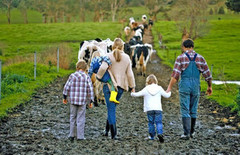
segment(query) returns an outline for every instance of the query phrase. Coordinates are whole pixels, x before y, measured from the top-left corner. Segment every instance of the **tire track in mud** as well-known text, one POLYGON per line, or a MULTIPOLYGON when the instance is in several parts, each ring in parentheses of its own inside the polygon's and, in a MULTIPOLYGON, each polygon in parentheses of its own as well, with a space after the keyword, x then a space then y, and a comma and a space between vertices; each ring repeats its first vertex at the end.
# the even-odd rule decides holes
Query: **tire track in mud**
MULTIPOLYGON (((171 98, 162 100, 163 108, 163 128, 165 137, 165 143, 160 144, 157 139, 151 141, 146 139, 148 136, 148 130, 147 117, 143 110, 143 98, 132 98, 129 92, 124 92, 117 109, 116 115, 117 117, 117 128, 119 140, 111 140, 110 135, 107 137, 100 136, 105 128, 105 124, 107 116, 107 112, 106 105, 101 105, 87 110, 86 115, 86 119, 85 134, 86 140, 78 142, 71 143, 67 138, 69 130, 69 105, 62 104, 62 90, 67 78, 59 78, 47 87, 38 91, 33 97, 24 107, 21 107, 13 113, 6 119, 2 120, 0 128, 0 154, 240 154, 240 139, 239 130, 234 127, 223 124, 217 120, 217 116, 209 113, 217 106, 208 100, 207 101, 202 93, 199 106, 199 115, 196 126, 197 133, 196 138, 186 141, 178 139, 182 133, 182 128, 178 102, 178 95, 177 86, 174 87, 171 98)), ((147 75, 152 73, 156 75, 161 86, 166 90, 172 70, 168 67, 162 64, 160 59, 154 54, 152 62, 148 63, 147 70, 147 75)), ((145 85, 145 77, 135 75, 137 70, 134 70, 136 81, 136 91, 141 90, 145 85)), ((152 36, 149 30, 144 37, 144 42, 152 43, 152 36)))

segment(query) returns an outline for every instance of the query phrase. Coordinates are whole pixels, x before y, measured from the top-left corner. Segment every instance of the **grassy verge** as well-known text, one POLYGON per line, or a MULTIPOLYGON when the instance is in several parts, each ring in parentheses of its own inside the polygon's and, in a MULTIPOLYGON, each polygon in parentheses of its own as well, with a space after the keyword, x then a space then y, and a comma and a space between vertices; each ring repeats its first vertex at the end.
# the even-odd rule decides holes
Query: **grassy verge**
POLYGON ((35 81, 33 75, 34 72, 33 63, 19 63, 21 64, 17 64, 9 66, 3 69, 3 74, 2 72, 3 77, 2 84, 2 98, 0 106, 0 118, 7 116, 7 113, 12 111, 15 107, 26 102, 31 99, 32 94, 36 92, 37 90, 38 89, 43 87, 52 82, 56 78, 61 76, 65 76, 71 73, 73 71, 69 70, 65 70, 59 69, 61 70, 57 73, 56 67, 50 67, 46 65, 37 64, 37 76, 35 81))
MULTIPOLYGON (((240 20, 235 18, 231 19, 225 20, 211 20, 208 34, 202 38, 195 40, 195 51, 204 56, 210 68, 213 66, 213 80, 240 80, 240 75, 239 71, 240 62, 238 58, 240 57, 240 53, 238 47, 240 41, 238 37, 240 33, 239 29, 240 25, 240 20)), ((153 28, 154 42, 155 49, 156 49, 158 54, 165 64, 173 67, 175 59, 181 52, 180 48, 181 42, 181 34, 178 30, 173 21, 162 21, 155 23, 153 28), (159 45, 158 36, 158 32, 162 34, 163 39, 163 43, 168 49, 161 49, 159 45)), ((231 107, 233 111, 238 111, 240 116, 240 110, 239 106, 236 102, 236 98, 238 93, 238 86, 234 85, 213 85, 214 94, 208 98, 215 100, 221 105, 231 107)), ((202 82, 202 91, 205 91, 207 86, 206 86, 205 82, 202 82)), ((226 15, 222 17, 227 17, 226 15)))

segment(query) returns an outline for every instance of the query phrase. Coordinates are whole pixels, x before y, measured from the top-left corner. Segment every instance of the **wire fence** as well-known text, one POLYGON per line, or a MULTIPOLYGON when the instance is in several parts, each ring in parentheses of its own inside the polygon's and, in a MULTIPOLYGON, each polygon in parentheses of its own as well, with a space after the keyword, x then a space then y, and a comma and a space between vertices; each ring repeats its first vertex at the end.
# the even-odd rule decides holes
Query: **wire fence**
MULTIPOLYGON (((34 55, 34 80, 36 80, 37 76, 37 53, 35 50, 34 55)), ((1 96, 2 98, 1 93, 1 88, 2 84, 1 86, 2 78, 2 62, 0 59, 0 105, 1 103, 1 96)), ((57 72, 59 72, 59 48, 57 48, 57 72)))

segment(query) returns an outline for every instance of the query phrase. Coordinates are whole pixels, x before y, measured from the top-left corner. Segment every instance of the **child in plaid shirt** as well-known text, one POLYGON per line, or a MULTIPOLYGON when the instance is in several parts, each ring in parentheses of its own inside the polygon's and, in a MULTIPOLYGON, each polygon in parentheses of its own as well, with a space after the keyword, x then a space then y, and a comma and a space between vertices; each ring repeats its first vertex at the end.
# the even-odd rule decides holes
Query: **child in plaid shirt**
POLYGON ((91 99, 92 101, 94 100, 94 96, 92 83, 90 78, 85 72, 87 68, 87 64, 84 60, 80 60, 76 65, 76 72, 71 74, 64 87, 63 92, 63 98, 64 96, 63 103, 67 105, 67 96, 69 96, 70 106, 70 131, 69 138, 72 142, 73 141, 75 136, 76 136, 77 140, 81 140, 85 139, 84 136, 85 119, 86 107, 86 103, 90 103, 91 99), (77 131, 76 133, 74 132, 77 131))

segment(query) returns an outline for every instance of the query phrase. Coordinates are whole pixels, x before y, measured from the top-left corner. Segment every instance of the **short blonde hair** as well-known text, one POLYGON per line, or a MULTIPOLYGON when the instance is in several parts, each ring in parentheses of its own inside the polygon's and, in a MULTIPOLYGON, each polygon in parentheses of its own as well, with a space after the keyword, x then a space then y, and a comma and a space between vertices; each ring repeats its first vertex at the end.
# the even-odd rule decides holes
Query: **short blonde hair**
POLYGON ((76 69, 78 70, 83 69, 81 70, 86 71, 87 67, 87 62, 86 64, 85 60, 79 60, 76 64, 76 69))
POLYGON ((154 74, 150 74, 146 79, 146 85, 149 85, 155 83, 153 84, 158 84, 158 81, 155 75, 154 74))

